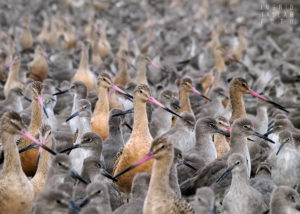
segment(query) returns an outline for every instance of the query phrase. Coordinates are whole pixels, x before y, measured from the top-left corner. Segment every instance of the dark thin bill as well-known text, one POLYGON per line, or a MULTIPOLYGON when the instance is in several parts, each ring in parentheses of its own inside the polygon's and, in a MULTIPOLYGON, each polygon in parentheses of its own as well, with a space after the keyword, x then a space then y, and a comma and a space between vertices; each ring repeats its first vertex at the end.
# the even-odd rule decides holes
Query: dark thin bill
POLYGON ((54 95, 52 96, 59 95, 69 92, 68 91, 71 89, 62 90, 58 89, 58 87, 57 90, 59 90, 59 91, 51 95, 54 95))
POLYGON ((267 137, 255 131, 253 131, 253 135, 254 135, 267 141, 271 142, 271 143, 275 144, 275 142, 267 137))
POLYGON ((36 162, 35 163, 35 167, 37 167, 40 159, 40 155, 41 153, 39 151, 36 162))
POLYGON ((192 88, 192 92, 193 92, 199 95, 203 98, 209 101, 213 101, 211 99, 203 95, 201 92, 194 88, 192 88))
POLYGON ((123 123, 129 130, 130 128, 131 133, 133 129, 126 121, 123 123))
POLYGON ((132 108, 127 110, 126 110, 119 113, 113 114, 112 117, 116 117, 121 116, 132 113, 134 113, 134 109, 132 108))
POLYGON ((146 162, 154 157, 152 153, 150 151, 148 154, 141 159, 136 162, 119 173, 113 177, 116 178, 124 174, 134 168, 140 165, 145 162, 146 162))
POLYGON ((227 137, 230 137, 230 133, 222 130, 223 129, 216 128, 216 132, 223 135, 227 137))
POLYGON ((71 198, 70 197, 68 206, 69 212, 70 213, 79 213, 81 208, 80 205, 79 205, 71 198))
POLYGON ((78 179, 80 181, 85 184, 86 184, 90 183, 87 181, 77 173, 74 169, 70 169, 69 171, 69 175, 70 174, 72 178, 78 179))
POLYGON ((114 180, 112 181, 117 182, 118 181, 115 177, 105 170, 106 169, 101 168, 101 174, 109 179, 114 180))
POLYGON ((31 102, 33 101, 28 97, 24 95, 25 96, 23 96, 26 101, 31 102))
POLYGON ((267 136, 274 132, 274 129, 271 129, 267 131, 264 135, 264 136, 269 137, 267 136))
POLYGON ((289 111, 284 107, 279 104, 269 100, 270 101, 266 101, 269 103, 273 105, 275 105, 273 106, 287 113, 289 113, 289 111))
POLYGON ((33 143, 32 143, 27 146, 19 150, 19 154, 23 153, 24 152, 33 148, 36 149, 34 146, 36 145, 33 143))
POLYGON ((79 111, 76 112, 69 116, 66 120, 66 122, 70 121, 70 120, 79 115, 79 111))
POLYGON ((63 150, 58 153, 65 153, 74 149, 82 147, 81 146, 81 144, 78 144, 74 145, 63 150))
POLYGON ((216 183, 218 183, 222 181, 232 170, 234 168, 227 168, 223 174, 217 179, 216 183))
POLYGON ((277 156, 282 149, 285 144, 286 143, 281 143, 279 148, 277 152, 276 153, 277 156))
POLYGON ((183 160, 183 164, 192 169, 196 171, 198 170, 193 166, 191 165, 190 161, 186 160, 183 160))
POLYGON ((48 114, 46 110, 46 104, 44 104, 43 107, 44 114, 45 114, 47 118, 49 118, 48 114))

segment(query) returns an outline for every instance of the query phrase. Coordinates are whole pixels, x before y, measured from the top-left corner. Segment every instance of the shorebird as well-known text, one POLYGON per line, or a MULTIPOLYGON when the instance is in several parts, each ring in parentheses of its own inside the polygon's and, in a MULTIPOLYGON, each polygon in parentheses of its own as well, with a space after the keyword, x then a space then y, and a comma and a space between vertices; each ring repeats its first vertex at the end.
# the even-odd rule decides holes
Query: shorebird
POLYGON ((125 87, 130 81, 131 83, 131 78, 128 72, 127 61, 127 56, 128 52, 126 50, 122 50, 118 58, 118 62, 119 68, 118 72, 115 77, 114 79, 114 83, 117 85, 118 85, 125 87))
MULTIPOLYGON (((172 164, 174 157, 174 151, 172 143, 165 137, 159 137, 154 140, 151 145, 150 150, 145 156, 136 162, 126 170, 129 171, 138 166, 154 158, 155 159, 151 175, 151 178, 146 198, 144 203, 143 212, 145 214, 150 214, 158 213, 162 214, 169 213, 195 213, 191 205, 183 199, 178 198, 171 188, 169 182, 169 177, 172 164)), ((125 171, 122 173, 126 173, 125 171)))
POLYGON ((183 112, 181 115, 182 118, 179 118, 176 122, 175 126, 167 132, 162 135, 163 136, 167 137, 172 143, 175 147, 182 151, 184 154, 195 147, 195 133, 194 129, 195 125, 195 119, 193 115, 187 112, 183 112))
POLYGON ((120 117, 114 117, 113 115, 123 112, 121 110, 117 109, 113 109, 110 111, 109 124, 109 134, 107 138, 103 142, 103 146, 102 153, 104 158, 105 166, 106 170, 110 173, 114 172, 113 171, 114 162, 117 154, 124 145, 124 140, 122 134, 121 124, 122 120, 120 117))
POLYGON ((109 132, 108 120, 109 122, 109 102, 107 93, 110 86, 112 82, 110 77, 108 74, 104 73, 98 76, 97 86, 98 94, 98 100, 95 107, 91 120, 91 125, 92 131, 93 131, 99 134, 104 141, 107 137, 109 132))
MULTIPOLYGON (((149 127, 152 137, 156 138, 154 137, 160 136, 165 133, 171 129, 172 121, 172 115, 167 112, 163 109, 159 108, 155 108, 152 114, 153 116, 153 118, 149 126, 149 127), (164 121, 163 123, 160 121, 164 121)), ((173 97, 173 93, 169 90, 165 90, 161 92, 160 96, 160 100, 162 104, 170 108, 171 104, 175 102, 175 98, 173 97)))
POLYGON ((35 52, 33 61, 29 62, 27 65, 30 71, 29 78, 33 78, 32 79, 37 81, 41 81, 45 80, 48 76, 48 64, 45 58, 46 54, 40 45, 37 45, 35 49, 35 52))
POLYGON ((75 146, 66 149, 72 149, 72 150, 69 155, 70 158, 72 163, 72 167, 78 172, 81 173, 83 167, 83 163, 86 158, 92 156, 98 157, 100 159, 101 154, 102 150, 102 140, 100 136, 96 133, 92 132, 87 132, 82 135, 82 136, 79 141, 79 143, 73 145, 75 146))
MULTIPOLYGON (((149 130, 148 125, 148 120, 146 110, 146 102, 148 101, 155 104, 164 109, 172 112, 171 110, 160 103, 157 100, 150 96, 150 91, 147 85, 141 85, 137 86, 134 92, 134 122, 133 129, 131 135, 129 139, 115 161, 114 172, 113 174, 116 176, 133 163, 137 161, 147 153, 150 147, 152 141, 152 137, 149 130)), ((117 183, 118 187, 123 191, 128 194, 130 191, 131 185, 135 174, 139 172, 150 172, 152 167, 152 160, 142 166, 130 171, 130 172, 120 176, 117 183)), ((127 93, 123 91, 122 93, 127 93)))
MULTIPOLYGON (((228 143, 225 135, 217 133, 215 133, 213 137, 214 137, 214 144, 216 148, 217 153, 217 157, 219 158, 225 155, 230 150, 230 146, 229 143, 228 143)), ((229 122, 225 117, 221 116, 217 116, 216 119, 217 124, 216 124, 218 128, 224 131, 228 131, 228 128, 230 128, 230 126, 229 122)))
POLYGON ((200 157, 204 160, 206 165, 211 162, 215 160, 217 157, 217 153, 216 148, 213 141, 213 134, 214 134, 218 133, 223 135, 229 137, 229 133, 219 128, 218 127, 217 122, 214 118, 210 117, 204 117, 206 118, 201 118, 197 120, 195 131, 196 142, 195 147, 194 147, 187 153, 194 153, 200 155, 200 157))
POLYGON ((16 87, 18 87, 22 89, 25 89, 25 86, 23 82, 21 82, 20 75, 21 72, 23 72, 20 68, 21 61, 20 57, 21 56, 16 54, 14 57, 9 69, 8 77, 5 84, 4 89, 4 96, 7 98, 10 91, 12 89, 16 87))
MULTIPOLYGON (((42 112, 44 108, 44 104, 41 95, 42 85, 39 81, 34 81, 31 86, 32 87, 32 91, 31 118, 30 124, 28 129, 30 134, 33 136, 37 135, 40 127, 41 126, 43 121, 42 112)), ((31 176, 33 176, 36 170, 36 165, 35 165, 38 154, 38 151, 34 149, 31 149, 19 155, 22 163, 22 167, 26 175, 31 176)), ((26 139, 22 139, 18 144, 18 148, 21 149, 31 144, 31 141, 26 139)))
POLYGON ((291 187, 283 186, 279 186, 272 192, 270 206, 270 214, 295 214, 300 213, 300 199, 299 195, 296 190, 292 189, 291 187))
POLYGON ((221 196, 230 183, 230 181, 222 182, 219 184, 215 184, 211 180, 216 180, 223 172, 223 171, 227 166, 227 160, 230 155, 234 153, 238 153, 242 155, 246 159, 247 169, 248 176, 250 176, 251 165, 251 161, 248 149, 246 142, 247 142, 247 136, 254 135, 264 139, 268 139, 267 138, 253 129, 253 125, 249 119, 245 118, 241 118, 236 120, 232 126, 230 141, 230 149, 228 153, 222 157, 215 160, 196 172, 194 176, 181 184, 182 195, 190 195, 194 193, 197 188, 205 186, 210 186, 214 189, 216 196, 216 201, 219 197, 219 193, 221 196), (218 196, 216 192, 216 191, 218 191, 218 196))
POLYGON ((71 196, 62 191, 58 189, 50 189, 46 191, 41 193, 33 205, 32 212, 30 213, 34 214, 38 214, 43 213, 48 214, 55 213, 59 214, 68 213, 69 209, 69 200, 71 196))
POLYGON ((264 203, 262 194, 253 188, 249 184, 249 179, 247 173, 247 165, 246 160, 241 154, 234 153, 229 156, 227 163, 227 168, 223 174, 219 178, 216 182, 219 182, 231 172, 232 172, 232 179, 230 188, 223 200, 223 214, 240 213, 245 213, 249 214, 256 213, 262 213, 267 210, 267 205, 264 203))
POLYGON ((0 106, 1 108, 0 113, 0 117, 6 112, 12 109, 17 112, 19 112, 23 110, 23 107, 21 99, 24 95, 23 94, 22 89, 18 88, 12 88, 9 93, 7 99, 0 101, 0 106))
POLYGON ((198 189, 197 190, 195 196, 194 196, 192 201, 191 204, 193 207, 195 211, 195 213, 208 214, 213 214, 214 206, 214 197, 215 199, 214 193, 212 189, 208 187, 203 187, 198 189))
POLYGON ((131 191, 131 197, 128 203, 126 203, 114 211, 113 214, 133 214, 131 213, 139 214, 143 214, 143 207, 144 201, 146 197, 150 181, 151 175, 150 173, 137 173, 133 180, 131 191))
MULTIPOLYGON (((33 186, 24 173, 22 169, 21 162, 19 157, 18 150, 16 143, 14 139, 16 134, 20 134, 23 128, 23 124, 20 116, 15 112, 6 112, 1 119, 1 140, 4 152, 4 162, 2 171, 0 177, 0 206, 1 212, 8 213, 30 213, 31 206, 34 200, 34 190, 33 186)), ((24 136, 28 136, 28 134, 24 132, 24 136)))
POLYGON ((300 176, 300 156, 295 146, 292 136, 291 131, 286 130, 279 133, 279 141, 280 145, 279 148, 275 148, 269 156, 267 161, 271 166, 271 171, 272 179, 277 186, 282 185, 289 186, 293 188, 297 187, 299 185, 299 181, 298 177, 300 176), (283 176, 288 175, 290 176, 283 176))
MULTIPOLYGON (((39 150, 38 158, 37 160, 38 164, 36 172, 34 176, 31 180, 31 182, 34 188, 34 193, 35 199, 39 194, 44 188, 48 171, 50 167, 51 161, 51 155, 49 152, 45 151, 40 147, 39 150)), ((40 142, 50 148, 52 147, 52 142, 51 127, 48 125, 43 125, 40 127, 39 134, 39 138, 40 142)))
POLYGON ((88 48, 85 47, 83 43, 81 49, 81 54, 80 63, 77 71, 75 75, 73 76, 72 81, 73 82, 77 81, 81 81, 85 83, 87 87, 88 91, 92 91, 96 86, 96 78, 94 74, 90 71, 89 66, 88 52, 88 48))
POLYGON ((235 120, 239 118, 243 118, 247 117, 247 115, 245 109, 243 98, 243 94, 250 94, 266 102, 267 102, 284 111, 288 111, 285 108, 274 102, 258 94, 252 90, 250 90, 248 84, 246 80, 242 78, 234 78, 230 83, 229 92, 230 96, 230 100, 232 108, 232 115, 230 119, 230 124, 232 124, 235 120))
POLYGON ((30 27, 30 17, 29 15, 25 15, 25 17, 23 19, 23 29, 20 36, 21 46, 22 44, 23 49, 28 49, 32 47, 34 41, 33 38, 30 27))

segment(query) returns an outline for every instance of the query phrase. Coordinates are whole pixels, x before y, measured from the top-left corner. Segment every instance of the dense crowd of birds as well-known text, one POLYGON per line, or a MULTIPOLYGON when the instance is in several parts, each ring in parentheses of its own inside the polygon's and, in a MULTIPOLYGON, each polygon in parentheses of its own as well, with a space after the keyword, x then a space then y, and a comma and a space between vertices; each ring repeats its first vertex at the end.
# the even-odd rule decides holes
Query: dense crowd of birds
MULTIPOLYGON (((210 214, 216 213, 235 214, 291 214, 300 213, 300 37, 300 29, 293 24, 281 24, 277 19, 262 19, 262 13, 269 1, 215 0, 130 0, 126 1, 108 0, 53 0, 7 1, 0 2, 0 138, 0 213, 11 214, 19 213, 46 214, 54 213, 149 214, 189 213, 210 214)), ((296 11, 299 6, 296 1, 292 8, 296 11)))

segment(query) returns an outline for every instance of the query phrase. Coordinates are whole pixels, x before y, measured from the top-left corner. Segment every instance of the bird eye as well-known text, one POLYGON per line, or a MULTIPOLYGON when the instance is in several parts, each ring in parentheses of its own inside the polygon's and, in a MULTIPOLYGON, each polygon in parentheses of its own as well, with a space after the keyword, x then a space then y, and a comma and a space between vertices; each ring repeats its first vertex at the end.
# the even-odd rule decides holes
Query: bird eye
POLYGON ((163 149, 165 148, 165 145, 164 145, 160 148, 163 149))
POLYGON ((101 192, 101 190, 99 190, 98 189, 97 194, 100 194, 101 192))
POLYGON ((59 161, 58 164, 59 166, 63 166, 62 165, 59 161))
POLYGON ((289 196, 289 197, 292 202, 295 202, 295 197, 292 195, 289 196))
POLYGON ((142 93, 143 93, 141 89, 139 92, 142 93))
POLYGON ((242 83, 243 88, 244 87, 247 87, 245 83, 242 83))
POLYGON ((56 203, 61 204, 61 201, 60 200, 56 200, 56 203))
POLYGON ((243 128, 247 129, 251 128, 247 125, 244 125, 243 128))
POLYGON ((240 165, 240 161, 238 161, 237 160, 236 165, 240 165))
POLYGON ((216 126, 212 123, 210 123, 209 125, 210 127, 214 127, 216 126))

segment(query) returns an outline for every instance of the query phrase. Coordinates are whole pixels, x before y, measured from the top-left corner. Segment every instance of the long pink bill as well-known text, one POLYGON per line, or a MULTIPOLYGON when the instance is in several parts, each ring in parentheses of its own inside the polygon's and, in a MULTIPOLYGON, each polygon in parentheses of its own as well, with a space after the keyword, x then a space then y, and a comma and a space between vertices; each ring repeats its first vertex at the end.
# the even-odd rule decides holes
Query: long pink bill
POLYGON ((182 118, 182 116, 178 114, 162 104, 154 98, 150 96, 148 100, 150 102, 162 108, 170 113, 179 117, 182 118))
POLYGON ((40 142, 34 137, 27 132, 23 131, 20 131, 20 135, 28 139, 37 145, 41 147, 52 154, 52 155, 56 155, 56 152, 51 149, 45 145, 40 142))
POLYGON ((192 88, 192 92, 197 94, 204 98, 205 99, 209 101, 211 101, 211 99, 203 95, 203 94, 193 87, 192 88))
POLYGON ((161 69, 159 68, 161 67, 152 61, 150 61, 150 64, 157 69, 161 69))
MULTIPOLYGON (((35 165, 37 168, 40 158, 41 155, 43 150, 42 147, 39 147, 39 150, 37 158, 35 165)), ((46 139, 44 138, 41 139, 41 144, 45 145, 46 141, 46 139)))
POLYGON ((123 90, 121 89, 117 86, 113 84, 111 84, 110 87, 111 88, 127 96, 132 99, 133 99, 133 96, 129 94, 123 90))
POLYGON ((275 107, 281 110, 287 112, 285 113, 289 113, 289 111, 284 107, 279 104, 267 99, 267 98, 264 97, 257 93, 252 90, 250 90, 249 89, 248 94, 252 94, 251 95, 256 97, 262 100, 271 104, 275 107))
POLYGON ((134 168, 152 159, 154 156, 152 152, 149 152, 149 153, 139 160, 119 173, 118 174, 113 177, 116 178, 124 174, 134 168))
POLYGON ((47 113, 46 108, 46 107, 44 103, 41 95, 38 95, 38 100, 43 109, 44 113, 45 114, 48 119, 49 117, 47 113))

